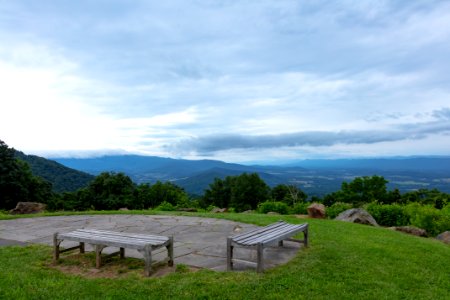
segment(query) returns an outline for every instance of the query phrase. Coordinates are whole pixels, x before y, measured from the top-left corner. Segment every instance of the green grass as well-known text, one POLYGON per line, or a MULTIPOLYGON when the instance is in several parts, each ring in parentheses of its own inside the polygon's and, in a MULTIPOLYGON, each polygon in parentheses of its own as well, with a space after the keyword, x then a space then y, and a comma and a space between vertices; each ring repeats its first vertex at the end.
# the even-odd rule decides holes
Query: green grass
MULTIPOLYGON (((267 271, 263 275, 252 272, 217 272, 206 270, 195 272, 175 272, 160 278, 144 278, 133 273, 114 279, 92 279, 66 274, 49 267, 51 256, 51 248, 46 246, 8 247, 0 247, 0 299, 182 299, 317 299, 450 299, 450 247, 436 240, 415 237, 381 228, 328 220, 308 220, 310 227, 310 247, 299 251, 295 258, 287 264, 267 271)), ((192 215, 208 217, 215 217, 263 225, 282 219, 294 223, 301 223, 306 221, 292 216, 272 216, 253 214, 233 214, 169 213, 179 215, 192 215)))

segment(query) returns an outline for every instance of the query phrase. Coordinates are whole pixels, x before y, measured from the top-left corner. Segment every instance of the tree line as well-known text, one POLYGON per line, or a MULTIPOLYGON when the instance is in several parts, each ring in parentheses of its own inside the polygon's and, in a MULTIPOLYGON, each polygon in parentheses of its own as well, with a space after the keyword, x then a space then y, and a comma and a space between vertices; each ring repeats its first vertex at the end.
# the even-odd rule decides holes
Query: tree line
POLYGON ((429 190, 425 189, 403 193, 396 189, 388 192, 387 187, 388 181, 381 176, 372 176, 358 177, 349 182, 343 182, 340 189, 321 198, 313 197, 309 199, 305 192, 293 185, 281 184, 271 188, 256 173, 250 174, 246 173, 236 176, 229 176, 223 179, 217 178, 212 182, 201 197, 193 197, 187 194, 184 189, 170 182, 145 183, 137 185, 124 173, 105 172, 97 176, 85 187, 74 192, 54 193, 50 183, 43 179, 33 175, 27 163, 14 156, 14 149, 8 147, 4 142, 0 140, 0 209, 13 209, 18 201, 26 201, 46 203, 49 210, 114 210, 122 208, 135 209, 146 209, 155 208, 163 204, 170 208, 207 208, 213 206, 224 208, 230 208, 237 212, 259 209, 263 211, 269 210, 298 213, 305 212, 306 205, 312 201, 322 203, 329 207, 339 203, 349 204, 354 207, 373 202, 381 204, 405 204, 413 202, 423 205, 430 205, 437 209, 441 209, 450 203, 448 194, 435 190, 429 190))

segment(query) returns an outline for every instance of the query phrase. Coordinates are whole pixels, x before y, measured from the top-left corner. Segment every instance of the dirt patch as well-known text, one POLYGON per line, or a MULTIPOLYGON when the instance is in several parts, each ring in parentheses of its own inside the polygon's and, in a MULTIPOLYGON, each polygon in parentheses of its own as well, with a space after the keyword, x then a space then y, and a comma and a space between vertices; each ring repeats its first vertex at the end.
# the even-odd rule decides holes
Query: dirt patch
MULTIPOLYGON (((102 265, 100 269, 95 268, 95 255, 91 253, 85 254, 75 254, 66 256, 60 259, 59 263, 57 265, 49 264, 48 267, 58 270, 66 274, 76 275, 88 278, 123 278, 133 276, 145 278, 149 278, 144 275, 144 264, 143 260, 132 258, 119 259, 118 257, 114 257, 102 259, 102 265)), ((175 272, 183 273, 196 272, 201 268, 199 268, 183 265, 178 265, 171 267, 168 266, 166 262, 158 262, 152 265, 152 273, 150 278, 155 278, 162 277, 175 272)))

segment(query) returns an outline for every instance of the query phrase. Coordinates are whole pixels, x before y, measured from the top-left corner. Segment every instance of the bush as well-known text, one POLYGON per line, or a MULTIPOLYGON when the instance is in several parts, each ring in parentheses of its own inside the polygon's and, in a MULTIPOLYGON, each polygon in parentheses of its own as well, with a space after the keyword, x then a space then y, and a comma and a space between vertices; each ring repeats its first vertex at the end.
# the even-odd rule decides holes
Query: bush
POLYGON ((175 207, 170 203, 166 201, 163 201, 162 203, 155 208, 155 210, 160 211, 174 211, 175 209, 175 207))
POLYGON ((429 236, 435 236, 445 231, 450 230, 450 216, 448 212, 450 210, 445 206, 442 211, 431 206, 423 206, 417 203, 413 203, 406 206, 406 210, 409 217, 411 225, 421 228, 426 230, 429 236))
POLYGON ((300 203, 296 203, 291 209, 291 213, 294 214, 307 214, 307 207, 311 204, 308 202, 298 202, 300 203))
POLYGON ((288 212, 289 208, 287 204, 283 202, 278 202, 267 201, 260 203, 258 206, 258 211, 261 213, 276 212, 282 214, 288 214, 288 212))
POLYGON ((446 216, 450 218, 450 204, 449 204, 445 206, 441 209, 441 213, 446 216))
POLYGON ((372 215, 379 225, 388 227, 395 226, 404 226, 409 224, 409 217, 402 206, 396 204, 388 205, 383 205, 376 203, 371 203, 367 205, 366 204, 365 209, 372 215))
POLYGON ((351 204, 347 203, 339 202, 337 202, 326 208, 326 214, 329 219, 333 219, 337 217, 340 213, 353 207, 351 204))

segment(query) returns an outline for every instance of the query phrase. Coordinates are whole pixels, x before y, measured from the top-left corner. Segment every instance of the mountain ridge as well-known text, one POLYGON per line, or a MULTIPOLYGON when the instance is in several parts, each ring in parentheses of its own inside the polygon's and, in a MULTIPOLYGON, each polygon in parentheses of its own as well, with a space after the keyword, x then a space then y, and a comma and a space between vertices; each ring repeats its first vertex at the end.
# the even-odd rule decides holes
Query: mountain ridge
POLYGON ((363 159, 311 160, 296 162, 287 166, 244 165, 214 160, 192 160, 165 158, 154 156, 124 155, 114 155, 92 158, 57 158, 56 161, 66 166, 96 175, 102 172, 123 172, 131 177, 137 183, 164 181, 171 181, 186 189, 191 194, 201 194, 216 178, 222 178, 238 175, 242 173, 256 173, 271 186, 278 184, 295 184, 311 195, 321 196, 339 189, 342 182, 350 180, 355 177, 378 175, 386 177, 390 182, 389 187, 406 191, 424 188, 437 188, 444 192, 450 192, 450 157, 438 157, 385 158, 363 159))
POLYGON ((88 185, 94 178, 94 176, 85 172, 68 167, 58 162, 35 155, 28 155, 20 151, 15 150, 15 157, 28 163, 33 174, 33 175, 41 177, 52 184, 52 190, 56 192, 73 192, 88 185))

